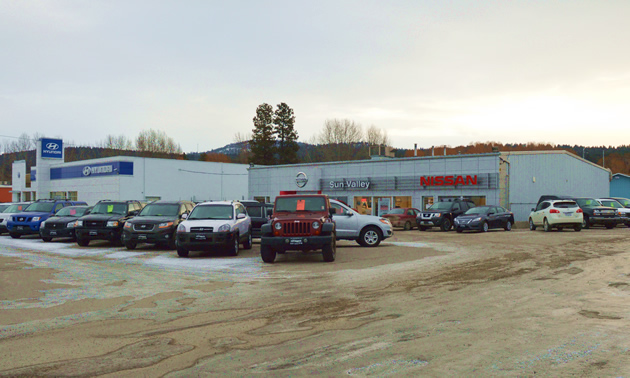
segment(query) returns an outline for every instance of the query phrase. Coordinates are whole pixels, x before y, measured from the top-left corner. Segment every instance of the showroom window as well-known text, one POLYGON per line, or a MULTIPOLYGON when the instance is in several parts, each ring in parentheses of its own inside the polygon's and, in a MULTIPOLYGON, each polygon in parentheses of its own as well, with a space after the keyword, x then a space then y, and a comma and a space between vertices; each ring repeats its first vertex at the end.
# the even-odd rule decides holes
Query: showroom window
POLYGON ((425 196, 422 198, 423 204, 422 209, 420 210, 425 210, 429 208, 433 205, 434 201, 434 197, 432 196, 425 196))
POLYGON ((410 196, 396 196, 398 197, 393 197, 393 201, 395 209, 396 208, 408 208, 412 207, 412 197, 410 196))
POLYGON ((354 208, 361 214, 373 215, 372 214, 372 197, 362 196, 358 196, 360 197, 354 197, 354 208))
POLYGON ((71 201, 77 201, 78 199, 78 192, 76 191, 68 191, 67 194, 67 198, 71 201))
POLYGON ((50 192, 50 199, 66 199, 66 193, 62 191, 57 191, 53 192, 50 192))
POLYGON ((476 206, 481 206, 486 205, 486 197, 484 196, 440 196, 438 201, 450 201, 454 199, 463 199, 470 200, 474 202, 476 206))

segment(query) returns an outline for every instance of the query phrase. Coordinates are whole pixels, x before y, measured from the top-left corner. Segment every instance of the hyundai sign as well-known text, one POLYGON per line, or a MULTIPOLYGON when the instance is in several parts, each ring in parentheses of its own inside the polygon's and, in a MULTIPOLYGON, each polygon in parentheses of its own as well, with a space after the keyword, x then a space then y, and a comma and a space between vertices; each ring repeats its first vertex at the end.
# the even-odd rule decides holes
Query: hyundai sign
POLYGON ((61 139, 55 139, 41 138, 41 158, 54 158, 59 159, 63 158, 63 143, 61 139))

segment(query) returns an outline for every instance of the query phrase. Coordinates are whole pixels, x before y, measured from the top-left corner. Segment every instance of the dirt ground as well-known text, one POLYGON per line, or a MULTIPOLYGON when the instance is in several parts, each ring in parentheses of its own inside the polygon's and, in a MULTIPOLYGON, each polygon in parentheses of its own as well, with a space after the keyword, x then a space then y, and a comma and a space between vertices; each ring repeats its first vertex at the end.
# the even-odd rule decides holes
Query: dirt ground
POLYGON ((131 252, 104 244, 81 248, 69 242, 44 243, 35 239, 14 241, 3 235, 0 241, 0 376, 217 376, 501 376, 630 376, 630 229, 620 227, 614 230, 596 229, 547 233, 522 229, 492 231, 482 235, 398 230, 378 248, 363 248, 352 242, 338 242, 337 262, 323 263, 319 254, 286 253, 271 266, 260 261, 258 244, 234 258, 211 252, 180 260, 174 253, 145 246, 131 252))

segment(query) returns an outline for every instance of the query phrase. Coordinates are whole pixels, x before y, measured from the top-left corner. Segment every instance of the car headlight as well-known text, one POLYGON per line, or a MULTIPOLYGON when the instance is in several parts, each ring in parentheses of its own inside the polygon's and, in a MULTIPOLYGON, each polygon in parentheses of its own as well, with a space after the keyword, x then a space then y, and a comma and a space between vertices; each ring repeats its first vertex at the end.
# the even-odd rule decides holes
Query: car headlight
POLYGON ((179 233, 180 232, 186 232, 186 228, 184 224, 180 224, 177 228, 177 232, 179 233))
POLYGON ((282 224, 279 222, 278 222, 274 224, 274 228, 277 230, 281 230, 282 228, 282 224))
POLYGON ((34 217, 33 216, 32 221, 38 221, 42 218, 40 217, 34 217))
POLYGON ((131 223, 127 222, 124 224, 124 228, 127 229, 131 229, 132 225, 131 223))
POLYGON ((473 222, 477 222, 482 220, 482 218, 480 217, 476 217, 478 218, 473 219, 473 222))
POLYGON ((40 224, 40 228, 45 228, 46 221, 44 221, 40 224))
POLYGON ((82 227, 83 225, 83 221, 81 220, 77 220, 75 223, 75 227, 82 227))
POLYGON ((218 228, 218 232, 225 232, 230 231, 230 225, 228 224, 224 224, 222 225, 218 228))
POLYGON ((319 230, 320 225, 321 224, 317 221, 314 221, 312 225, 313 229, 317 230, 318 228, 319 230))
POLYGON ((391 226, 391 222, 388 219, 384 218, 380 218, 379 220, 386 225, 391 226))
POLYGON ((163 222, 165 223, 161 223, 157 226, 160 228, 166 228, 171 227, 173 226, 173 222, 163 222))
POLYGON ((598 210, 594 210, 593 213, 597 215, 601 214, 600 213, 600 211, 598 210))
POLYGON ((76 226, 78 222, 79 221, 74 221, 76 222, 71 222, 67 224, 67 228, 72 228, 76 227, 76 226))
POLYGON ((106 226, 109 227, 118 227, 119 223, 118 221, 108 221, 106 226))

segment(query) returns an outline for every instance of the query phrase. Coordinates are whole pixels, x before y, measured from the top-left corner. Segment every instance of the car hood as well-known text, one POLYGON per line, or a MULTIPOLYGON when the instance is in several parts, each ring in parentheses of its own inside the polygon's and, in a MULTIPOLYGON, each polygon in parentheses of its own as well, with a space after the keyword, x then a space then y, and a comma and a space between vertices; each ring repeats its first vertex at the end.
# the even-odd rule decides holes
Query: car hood
POLYGON ((125 217, 125 215, 114 214, 110 215, 106 214, 95 214, 93 215, 89 215, 78 218, 82 221, 102 221, 119 220, 125 217))
POLYGON ((73 222, 79 219, 81 217, 65 216, 60 217, 54 216, 47 218, 47 223, 66 223, 73 222))
POLYGON ((137 216, 127 222, 133 224, 137 224, 141 223, 146 224, 156 224, 170 221, 174 222, 180 218, 176 216, 143 216, 139 217, 137 216))
POLYGON ((487 216, 484 214, 463 214, 456 217, 458 219, 472 219, 480 217, 484 218, 487 216))
POLYGON ((424 214, 443 214, 449 212, 446 210, 425 210, 420 213, 424 214))
POLYGON ((22 213, 18 213, 12 214, 12 216, 17 217, 35 217, 46 218, 50 216, 50 213, 46 212, 20 212, 22 213))

